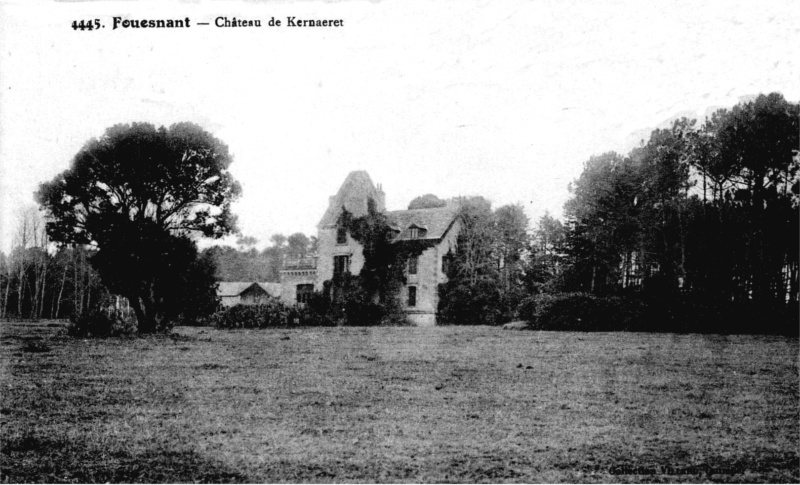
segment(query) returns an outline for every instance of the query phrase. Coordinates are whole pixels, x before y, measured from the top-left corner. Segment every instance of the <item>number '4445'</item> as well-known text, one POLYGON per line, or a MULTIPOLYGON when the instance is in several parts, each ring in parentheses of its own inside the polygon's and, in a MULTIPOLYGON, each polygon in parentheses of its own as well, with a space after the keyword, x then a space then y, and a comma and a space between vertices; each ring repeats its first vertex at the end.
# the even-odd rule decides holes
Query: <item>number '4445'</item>
POLYGON ((90 20, 72 21, 72 28, 75 30, 92 30, 101 28, 101 25, 99 19, 88 19, 90 20))

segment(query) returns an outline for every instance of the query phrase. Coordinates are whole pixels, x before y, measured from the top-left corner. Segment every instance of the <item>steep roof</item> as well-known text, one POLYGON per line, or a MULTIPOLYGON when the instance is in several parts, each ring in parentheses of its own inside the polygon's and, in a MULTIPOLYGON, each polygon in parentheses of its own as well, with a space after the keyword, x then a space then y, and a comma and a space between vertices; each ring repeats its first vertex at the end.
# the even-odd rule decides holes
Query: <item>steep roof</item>
POLYGON ((259 282, 258 285, 263 289, 271 296, 276 298, 280 297, 282 291, 282 287, 281 283, 263 282, 259 282))
MULTIPOLYGON (((341 208, 344 207, 357 218, 367 214, 367 200, 371 198, 378 204, 382 200, 377 189, 366 171, 361 170, 350 172, 335 196, 331 197, 328 207, 317 227, 322 227, 336 224, 341 208)), ((377 208, 382 211, 382 206, 377 208)))
POLYGON ((272 297, 279 297, 281 292, 281 287, 280 283, 256 282, 218 282, 217 292, 217 296, 222 297, 231 297, 239 295, 254 285, 259 287, 272 297))
MULTIPOLYGON (((381 190, 376 188, 367 172, 362 170, 350 172, 342 185, 336 194, 330 198, 329 205, 318 226, 322 227, 335 225, 342 208, 346 208, 354 217, 362 217, 368 213, 367 200, 372 198, 378 205, 377 210, 384 211, 383 203, 384 199, 381 190)), ((417 239, 437 240, 443 237, 454 222, 458 211, 458 204, 450 201, 446 206, 436 208, 390 211, 385 213, 390 223, 398 233, 393 241, 411 240, 409 229, 413 226, 418 227, 423 230, 417 239)))
POLYGON ((445 207, 421 209, 390 211, 386 213, 390 223, 399 232, 394 241, 411 240, 409 229, 414 225, 424 231, 417 239, 438 239, 442 238, 455 220, 458 210, 458 205, 454 203, 449 203, 445 207))
POLYGON ((237 296, 243 291, 253 284, 253 282, 219 282, 217 289, 217 296, 224 297, 237 296))

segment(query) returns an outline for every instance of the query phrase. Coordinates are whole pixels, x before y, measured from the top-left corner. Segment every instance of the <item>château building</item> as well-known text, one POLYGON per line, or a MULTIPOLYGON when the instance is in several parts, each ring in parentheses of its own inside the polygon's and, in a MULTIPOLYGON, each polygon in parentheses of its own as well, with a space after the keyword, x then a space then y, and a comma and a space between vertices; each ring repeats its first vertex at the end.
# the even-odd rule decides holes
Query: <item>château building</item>
POLYGON ((450 203, 444 207, 408 210, 386 211, 385 195, 380 185, 375 186, 366 171, 354 171, 349 174, 337 193, 330 197, 327 209, 317 226, 318 232, 318 252, 312 257, 285 262, 281 272, 281 300, 288 304, 304 304, 313 291, 321 291, 324 282, 333 278, 334 274, 345 272, 358 275, 364 264, 363 247, 338 223, 343 207, 355 217, 367 215, 370 199, 378 211, 386 215, 394 234, 393 243, 414 240, 424 240, 431 244, 418 257, 409 259, 406 269, 406 283, 401 290, 400 300, 410 322, 420 326, 435 326, 438 301, 438 285, 447 281, 443 269, 443 257, 455 247, 458 230, 457 205, 450 203))

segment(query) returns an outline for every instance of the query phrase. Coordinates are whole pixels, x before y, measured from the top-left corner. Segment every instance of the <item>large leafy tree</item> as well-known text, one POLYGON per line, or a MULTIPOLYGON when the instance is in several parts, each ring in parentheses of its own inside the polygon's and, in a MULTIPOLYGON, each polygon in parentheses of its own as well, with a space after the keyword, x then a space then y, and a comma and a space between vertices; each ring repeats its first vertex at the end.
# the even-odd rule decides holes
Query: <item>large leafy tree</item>
POLYGON ((552 216, 549 212, 545 213, 538 221, 532 235, 529 258, 524 277, 525 288, 528 292, 534 294, 553 290, 558 283, 564 260, 563 256, 566 250, 566 229, 560 221, 552 216))
POLYGON ((92 263, 109 289, 128 298, 136 314, 140 332, 152 332, 173 320, 186 309, 197 294, 208 294, 214 282, 207 276, 214 273, 204 261, 198 261, 196 246, 190 237, 194 234, 217 238, 235 231, 235 219, 229 207, 240 193, 240 187, 227 170, 232 160, 226 145, 194 123, 181 123, 157 128, 149 123, 118 124, 106 130, 103 136, 91 140, 76 154, 69 169, 40 186, 37 197, 49 216, 48 233, 53 240, 62 244, 91 245, 99 250, 92 263))
POLYGON ((409 203, 408 210, 421 209, 434 208, 443 207, 447 205, 446 201, 439 198, 435 195, 429 193, 415 198, 409 203))
POLYGON ((785 298, 784 286, 793 286, 788 295, 796 302, 797 292, 798 217, 796 207, 792 207, 792 192, 797 193, 798 156, 800 144, 800 104, 787 102, 778 92, 759 96, 751 102, 735 106, 729 110, 720 110, 704 127, 708 136, 704 145, 706 157, 697 157, 696 162, 718 183, 720 200, 715 200, 719 213, 737 211, 745 227, 740 258, 742 292, 756 301, 782 303, 785 298), (784 281, 787 274, 791 274, 791 283, 784 281))
POLYGON ((572 261, 570 278, 576 287, 583 290, 604 291, 617 282, 620 263, 623 257, 635 251, 639 246, 641 231, 639 215, 641 210, 641 172, 636 161, 613 152, 594 157, 585 163, 583 174, 569 186, 573 196, 565 205, 565 214, 569 228, 568 241, 572 261))
MULTIPOLYGON (((507 291, 503 278, 505 269, 517 268, 520 256, 514 252, 514 248, 521 248, 520 240, 524 235, 524 227, 528 220, 517 206, 507 206, 500 211, 499 217, 493 212, 490 201, 478 196, 458 198, 459 210, 457 214, 459 230, 455 249, 445 256, 447 282, 439 286, 439 313, 442 320, 449 323, 464 324, 495 324, 504 318, 507 291), (503 222, 499 230, 498 219, 503 222)), ((506 273, 510 280, 517 276, 515 271, 506 273)))

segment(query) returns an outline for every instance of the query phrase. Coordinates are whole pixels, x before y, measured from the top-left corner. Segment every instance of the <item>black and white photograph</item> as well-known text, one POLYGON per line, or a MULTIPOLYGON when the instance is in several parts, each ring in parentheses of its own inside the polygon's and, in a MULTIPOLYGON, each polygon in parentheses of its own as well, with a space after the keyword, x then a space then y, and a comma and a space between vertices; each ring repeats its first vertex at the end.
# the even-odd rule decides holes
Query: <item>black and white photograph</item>
POLYGON ((0 483, 800 483, 800 8, 791 1, 479 0, 174 0, 0 0, 0 483))

